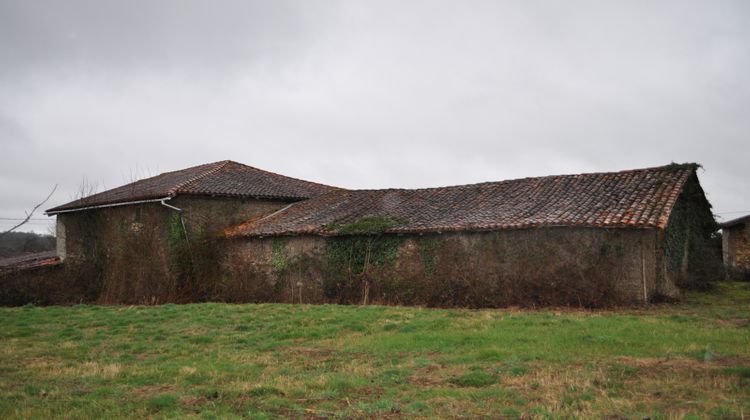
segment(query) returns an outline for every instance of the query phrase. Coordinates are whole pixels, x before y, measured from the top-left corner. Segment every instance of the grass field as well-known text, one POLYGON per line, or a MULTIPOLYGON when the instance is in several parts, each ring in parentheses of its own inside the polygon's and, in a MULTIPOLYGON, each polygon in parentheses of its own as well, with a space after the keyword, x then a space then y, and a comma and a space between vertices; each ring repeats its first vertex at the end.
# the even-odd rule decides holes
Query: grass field
POLYGON ((193 305, 36 307, 0 308, 0 418, 65 416, 70 417, 192 416, 199 417, 304 417, 423 416, 592 417, 735 418, 750 417, 750 284, 722 283, 714 293, 691 293, 681 304, 612 311, 546 310, 447 310, 394 307, 198 304, 193 305))

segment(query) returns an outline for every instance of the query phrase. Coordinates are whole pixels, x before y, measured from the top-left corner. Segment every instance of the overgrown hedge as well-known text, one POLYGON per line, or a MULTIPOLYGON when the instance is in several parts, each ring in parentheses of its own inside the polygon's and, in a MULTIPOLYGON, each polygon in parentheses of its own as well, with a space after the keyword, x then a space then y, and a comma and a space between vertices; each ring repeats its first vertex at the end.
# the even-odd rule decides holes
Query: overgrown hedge
POLYGON ((47 266, 25 269, 21 271, 11 271, 0 274, 0 306, 19 306, 28 304, 43 305, 61 305, 81 303, 93 303, 98 301, 101 291, 101 284, 98 273, 85 266, 68 265, 47 266))

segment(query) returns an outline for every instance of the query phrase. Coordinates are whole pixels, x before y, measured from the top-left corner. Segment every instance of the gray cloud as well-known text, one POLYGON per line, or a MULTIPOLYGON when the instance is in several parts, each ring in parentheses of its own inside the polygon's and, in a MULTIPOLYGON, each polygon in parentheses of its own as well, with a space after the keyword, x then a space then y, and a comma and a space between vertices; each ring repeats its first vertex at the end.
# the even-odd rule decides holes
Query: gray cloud
POLYGON ((248 2, 239 0, 212 2, 190 0, 82 1, 29 1, 3 2, 0 32, 4 41, 0 46, 2 71, 15 75, 30 71, 48 73, 61 71, 113 74, 138 70, 157 72, 187 70, 198 72, 230 72, 250 63, 262 64, 287 55, 297 55, 318 25, 325 24, 325 4, 314 6, 308 2, 248 2))
POLYGON ((145 1, 141 2, 57 2, 11 1, 0 4, 0 144, 4 150, 0 172, 0 216, 18 215, 57 182, 62 186, 51 204, 66 202, 84 176, 108 188, 127 182, 135 172, 145 175, 226 158, 294 176, 347 187, 425 186, 454 184, 548 174, 614 170, 688 161, 703 163, 702 182, 718 213, 750 210, 750 202, 744 189, 750 124, 745 114, 750 107, 750 6, 744 1, 576 2, 528 1, 506 2, 244 2, 145 1))

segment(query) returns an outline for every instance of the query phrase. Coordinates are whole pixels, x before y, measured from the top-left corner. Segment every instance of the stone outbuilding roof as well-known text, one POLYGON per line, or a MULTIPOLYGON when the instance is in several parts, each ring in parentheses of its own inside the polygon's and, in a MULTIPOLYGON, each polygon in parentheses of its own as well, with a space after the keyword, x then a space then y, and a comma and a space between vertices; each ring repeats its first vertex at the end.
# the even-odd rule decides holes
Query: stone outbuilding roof
POLYGON ((306 199, 320 195, 333 189, 329 186, 297 179, 266 171, 232 161, 226 160, 161 174, 96 194, 47 210, 47 214, 51 214, 113 204, 159 199, 181 195, 201 195, 246 198, 273 199, 288 201, 294 201, 306 199))
POLYGON ((750 222, 750 215, 746 215, 746 216, 741 217, 730 220, 725 222, 719 223, 719 227, 722 228, 728 228, 742 224, 746 224, 746 223, 750 222))
POLYGON ((394 222, 386 232, 405 233, 500 230, 547 226, 665 228, 673 207, 689 178, 695 175, 698 164, 672 164, 667 166, 616 172, 550 176, 437 188, 416 189, 334 190, 315 198, 293 204, 268 216, 227 229, 225 233, 228 238, 307 234, 334 236, 339 234, 338 227, 367 218, 384 218, 394 222))

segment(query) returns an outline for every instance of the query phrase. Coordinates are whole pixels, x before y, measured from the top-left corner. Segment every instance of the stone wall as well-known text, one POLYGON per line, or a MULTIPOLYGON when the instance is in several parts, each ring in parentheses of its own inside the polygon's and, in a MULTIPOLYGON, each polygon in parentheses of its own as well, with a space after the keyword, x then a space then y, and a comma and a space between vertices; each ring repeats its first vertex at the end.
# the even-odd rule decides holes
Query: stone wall
POLYGON ((731 228, 722 228, 722 253, 723 261, 726 266, 730 267, 734 265, 735 245, 735 240, 737 227, 735 226, 731 228))
MULTIPOLYGON (((228 240, 218 234, 226 227, 279 210, 288 204, 284 202, 181 196, 167 202, 184 210, 182 214, 156 203, 61 214, 58 219, 61 244, 66 256, 63 266, 53 277, 61 280, 61 288, 70 283, 82 290, 79 301, 121 304, 207 301, 335 303, 349 304, 372 303, 408 305, 477 307, 568 305, 589 307, 636 303, 680 294, 670 263, 677 260, 667 255, 667 232, 655 229, 549 227, 517 230, 413 235, 385 235, 374 237, 333 237, 303 236, 228 240)), ((50 281, 38 280, 42 286, 28 290, 46 289, 50 281)), ((672 230, 672 234, 683 232, 683 226, 672 230)), ((692 249, 693 245, 673 249, 692 249)))
POLYGON ((103 303, 151 303, 193 301, 200 299, 193 287, 198 279, 191 279, 191 283, 185 283, 186 276, 195 274, 191 267, 193 255, 204 255, 204 249, 210 238, 219 236, 221 230, 241 221, 267 214, 283 207, 288 203, 274 201, 192 196, 181 196, 167 202, 173 206, 183 209, 181 213, 156 203, 121 206, 61 214, 57 216, 58 230, 66 233, 59 238, 64 242, 58 245, 58 249, 65 249, 65 269, 76 273, 75 267, 86 267, 85 272, 91 282, 100 285, 99 301, 103 303))
POLYGON ((184 210, 185 225, 192 234, 214 234, 224 229, 246 221, 255 217, 266 215, 287 206, 289 202, 279 201, 199 196, 180 195, 166 203, 184 210))
POLYGON ((726 265, 737 268, 750 269, 750 223, 742 223, 723 230, 723 241, 724 261, 726 265))
POLYGON ((224 245, 221 279, 213 293, 212 299, 239 302, 369 303, 438 306, 494 307, 512 305, 534 306, 546 305, 601 306, 642 302, 674 288, 664 284, 658 232, 652 229, 537 228, 532 229, 486 232, 396 236, 384 235, 377 240, 387 240, 388 245, 379 248, 380 256, 370 254, 371 264, 364 270, 362 263, 341 264, 334 253, 346 250, 346 238, 327 238, 312 236, 231 240, 224 245))
POLYGON ((746 223, 742 226, 744 227, 738 233, 736 237, 736 248, 735 257, 736 265, 750 270, 750 224, 746 223))
MULTIPOLYGON (((5 278, 7 304, 40 303, 149 303, 205 301, 376 304, 477 307, 568 305, 589 307, 639 303, 674 289, 660 273, 664 265, 658 230, 641 229, 547 228, 487 232, 365 237, 328 238, 313 236, 198 241, 200 212, 193 210, 192 217, 185 216, 195 261, 181 261, 170 243, 175 237, 174 212, 159 205, 144 205, 139 208, 114 208, 98 212, 83 212, 74 217, 62 216, 67 234, 68 259, 53 273, 32 273, 28 279, 5 278), (360 262, 346 260, 351 242, 361 245, 373 240, 367 268, 360 262), (186 265, 196 268, 183 276, 186 265)), ((268 210, 267 203, 257 209, 268 210)), ((180 205, 189 209, 189 202, 180 205)))

